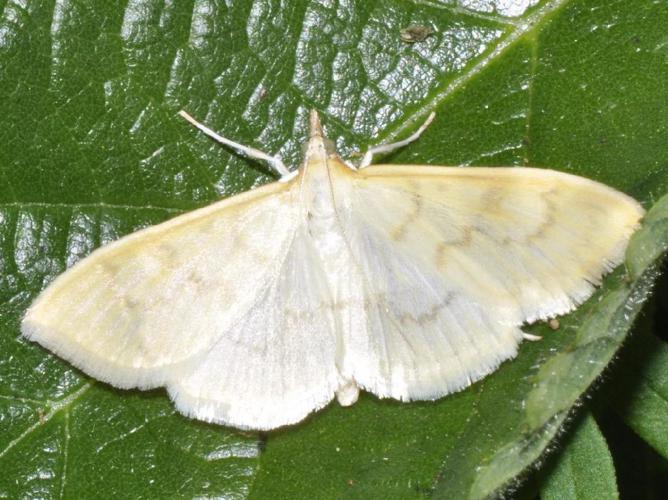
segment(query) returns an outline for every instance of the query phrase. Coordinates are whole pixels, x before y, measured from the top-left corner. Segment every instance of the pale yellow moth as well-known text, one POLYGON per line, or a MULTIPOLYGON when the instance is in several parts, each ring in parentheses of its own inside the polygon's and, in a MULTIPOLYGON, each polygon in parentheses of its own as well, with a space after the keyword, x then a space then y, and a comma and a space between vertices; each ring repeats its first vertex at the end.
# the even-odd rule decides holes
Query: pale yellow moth
POLYGON ((408 165, 369 165, 373 154, 398 148, 417 138, 428 123, 405 141, 370 149, 357 168, 341 160, 323 134, 317 112, 310 115, 310 135, 304 161, 298 170, 291 173, 279 159, 225 139, 182 112, 183 116, 212 137, 246 155, 265 160, 282 176, 280 180, 140 231, 100 248, 57 278, 30 306, 22 323, 23 335, 55 352, 90 375, 120 388, 149 388, 166 386, 178 409, 188 416, 245 429, 270 429, 294 423, 337 397, 343 406, 355 403, 360 387, 378 396, 407 400, 433 400, 463 388, 496 369, 501 362, 516 355, 523 333, 520 325, 566 313, 589 297, 604 274, 621 262, 628 240, 644 213, 635 200, 593 180, 537 168, 468 168, 408 165))

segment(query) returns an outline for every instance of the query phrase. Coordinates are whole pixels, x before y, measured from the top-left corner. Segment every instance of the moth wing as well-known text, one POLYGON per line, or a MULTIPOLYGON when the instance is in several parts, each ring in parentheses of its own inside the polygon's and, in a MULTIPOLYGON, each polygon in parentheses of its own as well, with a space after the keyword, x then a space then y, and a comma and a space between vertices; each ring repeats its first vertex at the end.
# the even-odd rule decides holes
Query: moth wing
POLYGON ((514 356, 522 336, 520 324, 565 313, 589 297, 604 274, 620 263, 628 240, 644 212, 635 200, 601 184, 575 176, 542 169, 516 168, 459 168, 386 165, 368 167, 352 177, 354 182, 339 185, 341 216, 367 298, 357 326, 366 335, 345 340, 349 346, 346 370, 354 375, 359 384, 377 394, 402 399, 432 399, 457 390, 494 370, 501 361, 514 356))
POLYGON ((307 414, 326 405, 333 397, 341 382, 335 362, 338 347, 337 317, 319 256, 304 228, 300 227, 275 277, 265 288, 258 289, 256 301, 246 314, 238 321, 206 351, 178 369, 167 387, 178 408, 184 413, 206 421, 229 424, 239 428, 270 429, 302 420, 307 414))
POLYGON ((174 367, 207 350, 255 305, 257 291, 270 284, 288 251, 297 228, 295 190, 286 184, 274 183, 242 195, 227 199, 132 234, 97 250, 61 275, 43 291, 26 313, 21 326, 24 336, 43 345, 91 375, 119 387, 151 387, 165 385, 174 367))

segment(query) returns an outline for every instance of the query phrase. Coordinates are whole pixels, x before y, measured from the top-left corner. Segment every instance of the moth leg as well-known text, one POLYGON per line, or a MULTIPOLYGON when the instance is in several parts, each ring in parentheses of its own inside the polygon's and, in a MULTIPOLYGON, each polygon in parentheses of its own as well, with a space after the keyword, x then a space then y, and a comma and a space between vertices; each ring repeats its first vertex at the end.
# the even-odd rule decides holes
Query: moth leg
POLYGON ((354 404, 358 399, 359 395, 359 388, 354 380, 347 380, 336 390, 336 394, 337 400, 341 406, 350 406, 354 404))
POLYGON ((367 151, 363 157, 358 169, 364 168, 370 165, 374 154, 387 153, 405 146, 418 139, 422 133, 423 133, 433 120, 435 116, 435 112, 432 112, 421 126, 409 137, 400 141, 392 143, 378 145, 371 148, 367 151))
POLYGON ((254 148, 240 144, 236 142, 221 136, 195 119, 182 109, 178 114, 190 123, 210 137, 219 142, 233 149, 239 153, 249 158, 267 162, 273 170, 281 176, 280 181, 286 182, 293 178, 297 172, 290 172, 280 158, 276 156, 272 156, 254 148))
POLYGON ((522 335, 525 340, 532 341, 537 341, 542 340, 542 338, 544 337, 535 335, 522 332, 522 335))

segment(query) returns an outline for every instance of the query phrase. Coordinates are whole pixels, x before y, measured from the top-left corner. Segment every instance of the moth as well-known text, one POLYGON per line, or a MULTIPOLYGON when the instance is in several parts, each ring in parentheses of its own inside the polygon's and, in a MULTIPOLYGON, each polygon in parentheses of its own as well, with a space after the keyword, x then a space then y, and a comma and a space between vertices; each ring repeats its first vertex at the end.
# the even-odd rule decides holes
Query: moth
POLYGON ((336 397, 343 406, 355 403, 361 388, 380 397, 407 401, 436 399, 471 385, 517 354, 524 324, 567 313, 590 296, 604 275, 622 261, 627 243, 644 213, 634 199, 602 184, 581 177, 539 168, 467 168, 421 165, 370 165, 374 154, 392 150, 416 139, 429 122, 406 140, 369 149, 358 168, 340 158, 323 132, 317 111, 312 111, 305 159, 293 173, 277 158, 221 137, 185 113, 180 113, 206 134, 252 158, 267 160, 280 176, 280 180, 131 234, 93 252, 54 280, 27 310, 20 329, 25 337, 44 346, 93 377, 120 388, 166 387, 178 410, 191 417, 245 429, 270 429, 298 422, 336 397))

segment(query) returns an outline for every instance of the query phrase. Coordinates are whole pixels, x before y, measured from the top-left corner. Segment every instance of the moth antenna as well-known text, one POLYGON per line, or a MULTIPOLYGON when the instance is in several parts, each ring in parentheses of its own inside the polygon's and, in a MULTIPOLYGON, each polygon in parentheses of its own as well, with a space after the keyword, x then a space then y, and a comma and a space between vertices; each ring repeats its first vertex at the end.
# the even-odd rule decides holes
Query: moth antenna
POLYGON ((207 135, 220 143, 233 149, 237 152, 249 158, 267 162, 273 170, 281 176, 280 180, 284 182, 293 178, 297 172, 290 172, 289 170, 278 156, 273 156, 251 147, 247 146, 241 144, 226 138, 220 135, 198 121, 185 111, 181 110, 178 114, 194 126, 207 135))
POLYGON ((397 142, 386 144, 377 145, 369 149, 364 156, 358 168, 364 168, 370 165, 374 154, 387 153, 405 146, 418 139, 421 135, 431 123, 435 117, 435 112, 431 112, 426 120, 412 135, 407 138, 397 142))

